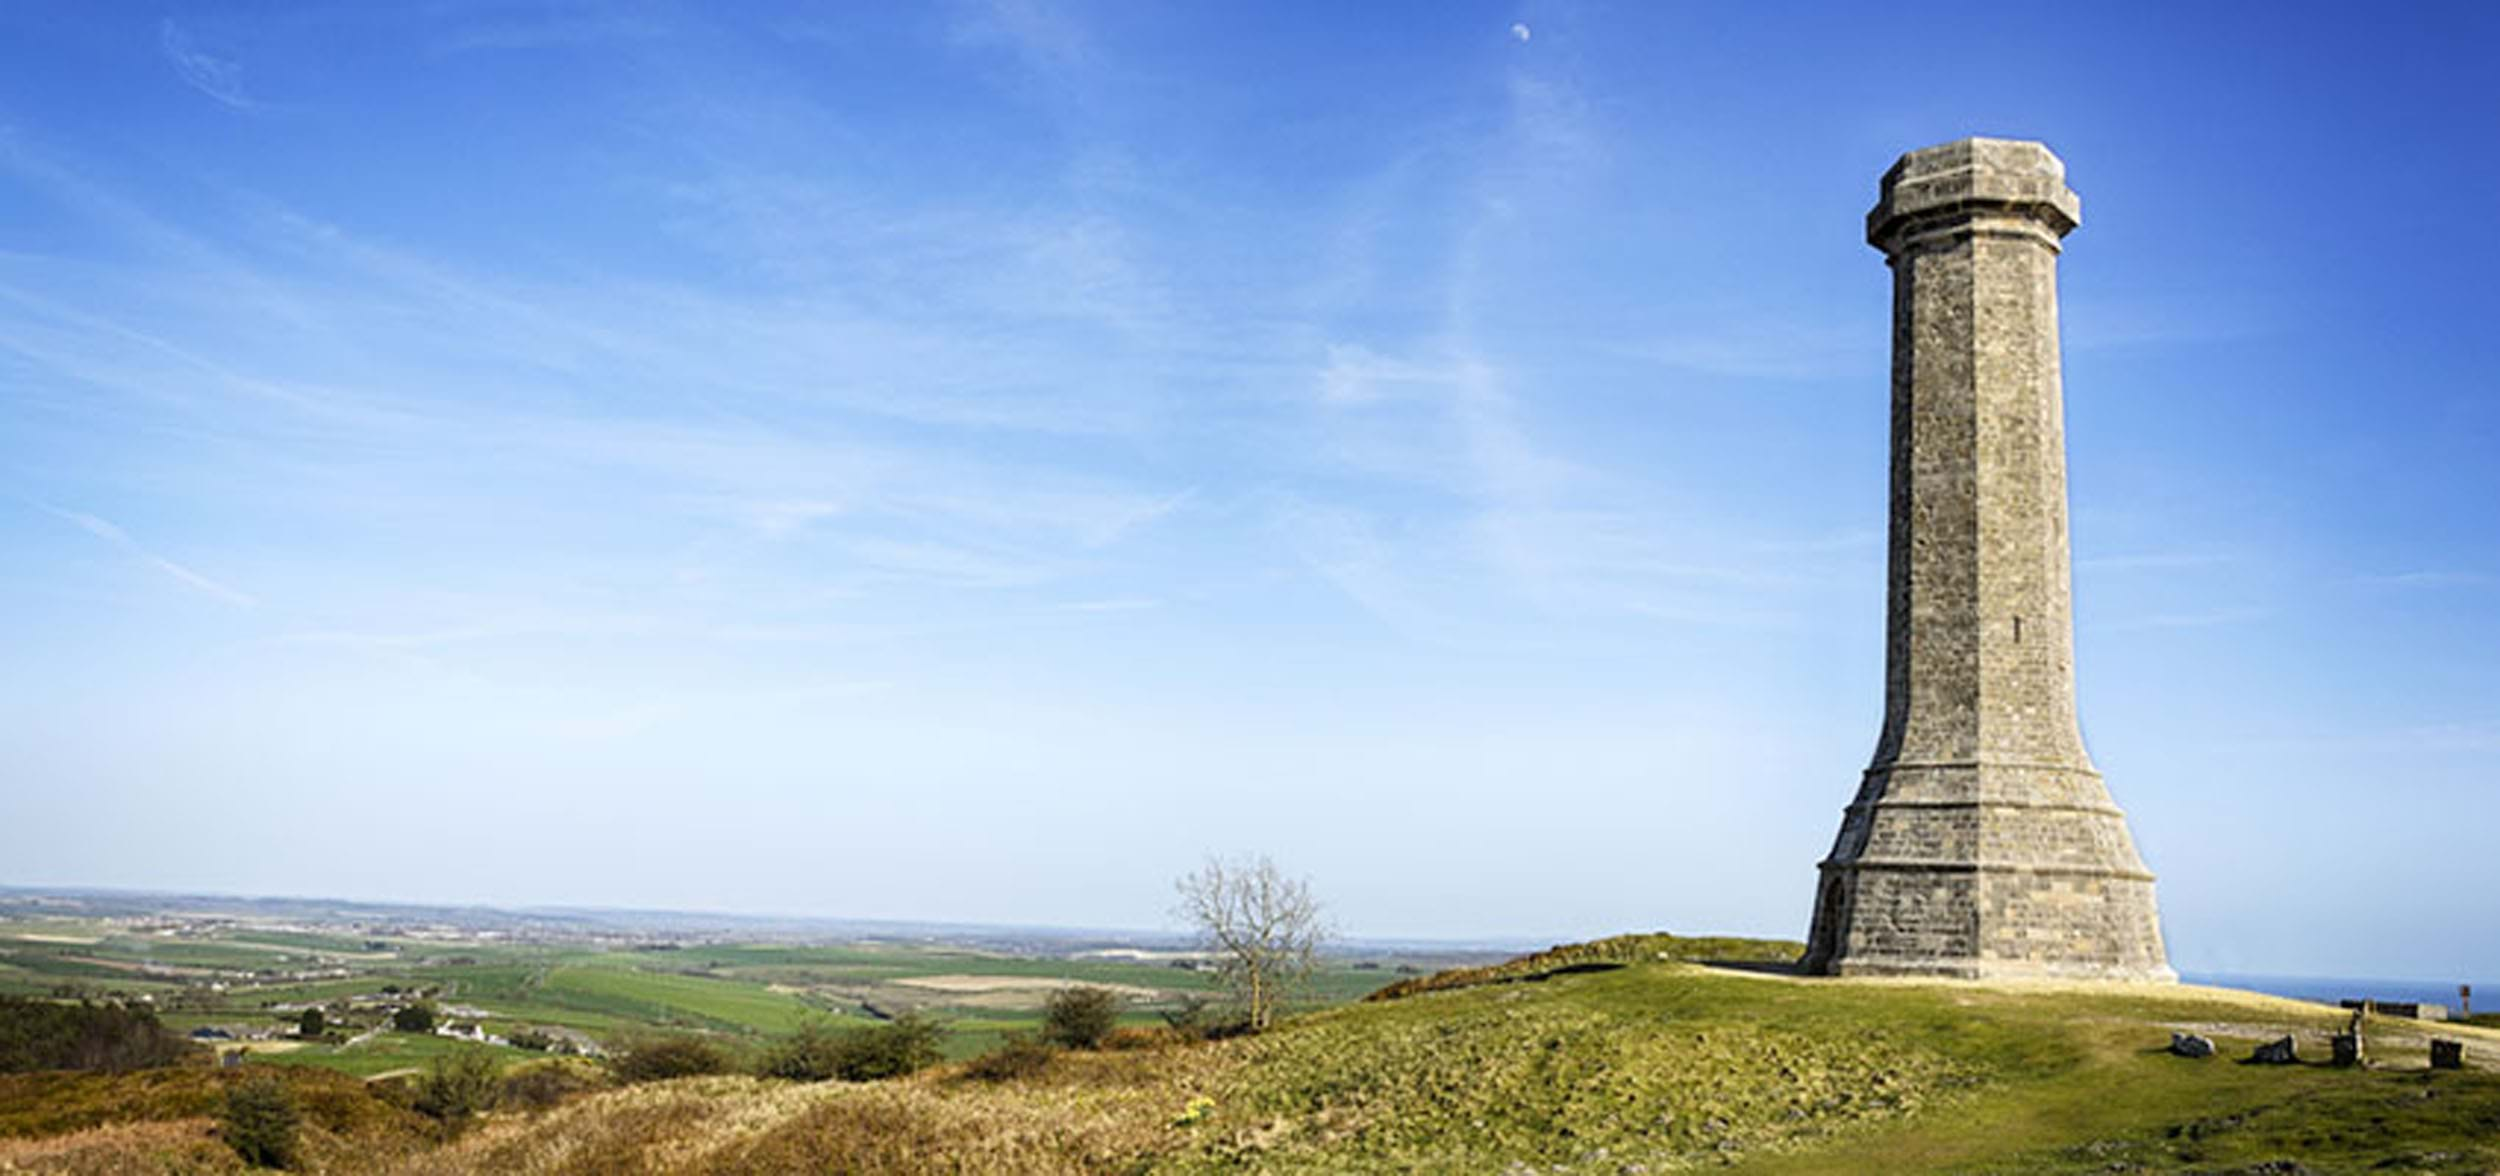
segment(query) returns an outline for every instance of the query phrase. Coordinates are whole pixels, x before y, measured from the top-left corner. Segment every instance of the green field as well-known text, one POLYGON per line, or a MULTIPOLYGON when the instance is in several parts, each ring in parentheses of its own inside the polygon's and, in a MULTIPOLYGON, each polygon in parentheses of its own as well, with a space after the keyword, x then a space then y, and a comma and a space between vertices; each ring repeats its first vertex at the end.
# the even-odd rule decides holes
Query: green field
MULTIPOLYGON (((0 923, 0 994, 146 999, 180 1032, 212 1027, 246 1038, 285 1037, 301 1004, 322 1003, 338 1036, 355 1037, 381 1023, 391 1004, 424 995, 499 1037, 526 1030, 567 1030, 592 1045, 611 1047, 657 1033, 701 1034, 746 1051, 815 1017, 835 1026, 866 1025, 909 1010, 933 1016, 948 1026, 946 1053, 959 1058, 989 1048, 1008 1033, 1038 1027, 1040 1004, 1054 984, 1111 984, 1127 994, 1124 1023, 1150 1026, 1187 1000, 1219 996, 1211 974, 1156 962, 1057 957, 921 943, 820 944, 695 942, 665 946, 426 939, 234 923, 161 934, 107 922, 49 919, 0 923)), ((454 1042, 387 1032, 351 1046, 341 1042, 255 1043, 266 1060, 370 1074, 421 1065, 454 1042)), ((1359 998, 1417 964, 1343 960, 1315 974, 1301 1007, 1320 1007, 1359 998)))

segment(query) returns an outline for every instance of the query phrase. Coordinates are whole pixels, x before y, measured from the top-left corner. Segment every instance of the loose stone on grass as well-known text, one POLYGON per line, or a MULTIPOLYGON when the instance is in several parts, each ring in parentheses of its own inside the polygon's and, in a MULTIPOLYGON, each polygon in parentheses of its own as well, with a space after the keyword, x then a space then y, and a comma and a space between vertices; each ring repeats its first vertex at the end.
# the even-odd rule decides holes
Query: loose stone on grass
POLYGON ((2216 1047, 2209 1038, 2194 1033, 2173 1032, 2169 1052, 2175 1055, 2188 1058, 2206 1058, 2214 1055, 2216 1047))
POLYGON ((2296 1064, 2299 1060, 2296 1053, 2294 1038, 2287 1035, 2277 1040, 2259 1045, 2247 1061, 2258 1064, 2296 1064))

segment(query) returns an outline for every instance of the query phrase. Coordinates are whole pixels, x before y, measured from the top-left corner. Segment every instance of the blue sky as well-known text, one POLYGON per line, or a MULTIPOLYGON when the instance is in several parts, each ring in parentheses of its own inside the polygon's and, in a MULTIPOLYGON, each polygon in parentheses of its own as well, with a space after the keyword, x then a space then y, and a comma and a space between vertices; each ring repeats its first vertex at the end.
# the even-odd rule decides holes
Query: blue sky
POLYGON ((1901 151, 1977 132, 2044 139, 2063 155, 2086 212, 2062 264, 2081 695, 2087 737, 2156 872, 2175 961, 2188 968, 2468 977, 2500 971, 2489 812, 2500 754, 2498 270, 2499 9, 2207 4, 2077 8, 1716 5, 605 5, 446 0, 422 5, 22 3, 0 9, 0 754, 1 882, 1140 926, 1163 924, 1170 880, 1208 852, 1271 852, 1358 934, 1557 939, 1639 928, 1802 935, 1818 860, 1872 748, 1880 713, 1888 274, 1861 234, 1878 175, 1901 151))

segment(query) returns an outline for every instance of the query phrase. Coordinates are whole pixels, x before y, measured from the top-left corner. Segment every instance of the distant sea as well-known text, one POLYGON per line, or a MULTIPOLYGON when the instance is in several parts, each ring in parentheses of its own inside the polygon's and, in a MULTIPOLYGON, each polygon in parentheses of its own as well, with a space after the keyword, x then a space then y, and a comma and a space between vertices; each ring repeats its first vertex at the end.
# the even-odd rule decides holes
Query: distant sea
MULTIPOLYGON (((2277 976, 2225 973, 2182 973, 2181 979, 2189 983, 2246 990, 2334 1005, 2346 999, 2372 999, 2389 1002, 2426 1003, 2445 1006, 2452 1016, 2459 1011, 2458 982, 2277 976)), ((2476 1003, 2485 1011, 2500 1010, 2500 986, 2476 984, 2476 1003)))

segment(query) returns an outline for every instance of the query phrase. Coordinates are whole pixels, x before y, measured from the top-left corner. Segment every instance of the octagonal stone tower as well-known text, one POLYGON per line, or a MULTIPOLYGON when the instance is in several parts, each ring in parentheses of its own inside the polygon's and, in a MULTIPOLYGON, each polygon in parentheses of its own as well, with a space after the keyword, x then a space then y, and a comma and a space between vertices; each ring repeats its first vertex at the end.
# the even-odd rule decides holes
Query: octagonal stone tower
POLYGON ((2160 935, 2150 875, 2081 740, 2074 705, 2068 528, 2055 272, 2062 239, 2080 220, 2060 159, 2036 142, 1973 138, 1907 153, 1886 174, 1867 231, 1894 271, 1888 639, 1885 719, 1877 748, 1822 871, 1805 968, 1812 973, 2173 980, 2160 935))

